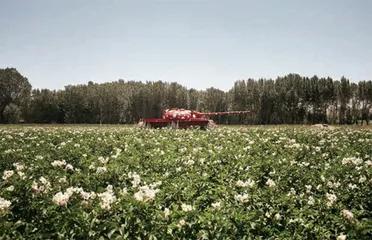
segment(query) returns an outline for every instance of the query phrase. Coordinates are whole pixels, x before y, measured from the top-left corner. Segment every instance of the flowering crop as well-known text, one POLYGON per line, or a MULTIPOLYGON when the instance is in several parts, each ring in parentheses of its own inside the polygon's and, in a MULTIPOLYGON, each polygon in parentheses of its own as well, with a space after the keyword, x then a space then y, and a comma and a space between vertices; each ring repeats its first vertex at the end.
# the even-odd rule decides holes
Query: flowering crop
POLYGON ((372 131, 342 128, 336 129, 280 128, 222 128, 209 131, 165 129, 161 130, 112 127, 105 128, 95 127, 25 127, 20 128, 2 127, 0 133, 0 239, 62 238, 67 239, 226 239, 351 239, 372 239, 372 131))

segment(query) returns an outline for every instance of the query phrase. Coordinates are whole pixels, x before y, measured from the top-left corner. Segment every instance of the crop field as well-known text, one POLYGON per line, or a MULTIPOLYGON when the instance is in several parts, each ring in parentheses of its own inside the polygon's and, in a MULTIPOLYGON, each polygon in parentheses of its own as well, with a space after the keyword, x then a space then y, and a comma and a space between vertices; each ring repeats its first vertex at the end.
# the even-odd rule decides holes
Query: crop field
POLYGON ((34 126, 14 127, 0 126, 0 239, 339 239, 372 239, 372 130, 355 128, 315 129, 303 127, 222 127, 210 131, 166 129, 158 130, 116 126, 110 127, 87 126, 41 127, 34 126))

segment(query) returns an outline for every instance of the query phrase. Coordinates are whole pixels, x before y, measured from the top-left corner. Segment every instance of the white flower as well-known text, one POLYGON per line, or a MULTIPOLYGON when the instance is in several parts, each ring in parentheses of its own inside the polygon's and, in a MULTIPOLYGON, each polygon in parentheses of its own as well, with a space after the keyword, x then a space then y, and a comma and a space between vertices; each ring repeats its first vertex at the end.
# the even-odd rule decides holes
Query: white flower
POLYGON ((266 185, 267 185, 271 188, 276 186, 275 182, 271 179, 268 179, 266 183, 266 185))
POLYGON ((49 181, 47 179, 42 176, 42 177, 39 178, 40 181, 45 185, 49 184, 49 181))
POLYGON ((350 162, 349 158, 343 158, 342 163, 344 165, 348 164, 350 162))
POLYGON ((67 206, 67 202, 68 202, 70 196, 66 193, 58 192, 58 193, 54 195, 53 199, 52 199, 54 203, 60 206, 67 206))
POLYGON ((131 183, 132 183, 132 187, 135 188, 140 185, 141 180, 140 176, 138 174, 134 173, 135 174, 131 174, 130 177, 131 178, 133 179, 131 183))
POLYGON ((164 211, 164 217, 167 219, 170 214, 170 212, 169 208, 165 208, 164 211))
POLYGON ((139 191, 134 194, 134 198, 138 201, 141 201, 142 202, 144 197, 142 196, 144 195, 142 191, 139 191))
POLYGON ((128 193, 127 188, 123 188, 120 193, 122 195, 126 195, 128 193))
POLYGON ((181 219, 177 225, 178 228, 182 228, 182 225, 183 227, 186 223, 184 219, 181 219))
POLYGON ((96 172, 99 173, 106 173, 107 171, 106 167, 97 167, 97 168, 96 172))
POLYGON ((291 196, 292 194, 292 196, 296 195, 296 192, 294 188, 292 187, 290 191, 287 195, 287 196, 291 196))
POLYGON ((73 171, 74 169, 72 165, 71 164, 67 164, 65 168, 68 170, 69 170, 73 171))
POLYGON ((192 205, 182 204, 181 207, 184 212, 192 211, 194 209, 192 205))
POLYGON ((221 204, 220 202, 216 202, 211 204, 213 206, 211 207, 218 208, 222 205, 221 204))
POLYGON ((159 181, 155 182, 149 185, 151 187, 149 188, 154 188, 162 184, 162 181, 159 181))
POLYGON ((23 165, 19 163, 13 163, 13 166, 17 168, 16 169, 17 171, 21 171, 24 170, 24 165, 23 165))
POLYGON ((64 177, 60 178, 59 178, 58 182, 61 183, 67 183, 67 179, 65 175, 64 177))
POLYGON ((328 181, 327 185, 329 186, 327 187, 334 188, 338 188, 341 184, 342 183, 338 182, 333 183, 330 181, 328 181))
POLYGON ((364 161, 360 158, 353 158, 352 161, 354 165, 361 165, 363 162, 364 161))
POLYGON ((361 158, 351 157, 349 158, 343 158, 342 163, 344 165, 351 163, 355 165, 360 165, 364 162, 363 161, 361 158))
POLYGON ((310 195, 308 202, 309 205, 314 205, 315 201, 313 197, 311 196, 310 195))
POLYGON ((32 189, 35 191, 39 190, 38 189, 38 184, 34 181, 33 180, 32 189))
POLYGON ((160 189, 153 189, 147 186, 143 186, 139 188, 139 191, 134 194, 134 198, 139 201, 149 201, 154 199, 156 194, 159 190, 160 189))
POLYGON ((322 174, 321 177, 321 179, 324 183, 326 179, 325 178, 322 174))
POLYGON ((4 211, 8 210, 11 205, 11 202, 0 197, 0 211, 4 211))
POLYGON ((309 166, 311 164, 307 162, 303 162, 302 161, 301 166, 309 166))
POLYGON ((83 192, 83 189, 82 188, 74 187, 69 187, 68 189, 67 187, 65 194, 66 194, 70 197, 71 197, 73 193, 79 193, 83 192))
POLYGON ((364 175, 359 178, 359 183, 363 183, 367 180, 366 175, 365 177, 364 175))
POLYGON ((328 199, 327 206, 330 206, 334 204, 337 200, 337 196, 333 194, 330 194, 326 193, 327 201, 328 199))
POLYGON ((358 188, 359 187, 355 184, 350 183, 349 182, 348 187, 353 190, 358 188))
POLYGON ((301 145, 299 143, 295 143, 293 144, 288 146, 288 147, 292 147, 299 148, 301 145))
POLYGON ((185 166, 191 166, 195 163, 194 160, 189 160, 183 163, 185 166))
POLYGON ((48 180, 43 177, 39 177, 41 178, 39 180, 42 184, 39 186, 37 182, 33 181, 32 188, 37 194, 46 193, 48 193, 49 192, 51 188, 51 184, 48 180))
POLYGON ((26 177, 24 173, 25 172, 19 171, 17 173, 21 179, 26 179, 26 177))
POLYGON ((325 169, 329 169, 330 168, 330 164, 329 163, 325 163, 325 169))
POLYGON ((12 192, 14 190, 14 186, 12 185, 8 187, 7 186, 6 190, 12 192))
POLYGON ((107 210, 111 209, 111 205, 115 203, 117 199, 113 191, 113 189, 111 185, 108 185, 105 192, 96 195, 101 199, 100 205, 101 209, 106 210, 107 210))
POLYGON ((239 187, 248 187, 252 188, 254 185, 255 183, 256 182, 250 179, 249 179, 245 182, 244 182, 240 180, 237 181, 236 185, 239 187))
POLYGON ((157 189, 151 189, 146 186, 145 187, 147 188, 142 187, 141 190, 146 194, 144 194, 147 199, 154 199, 156 194, 159 190, 157 189), (143 188, 145 189, 142 189, 143 188))
POLYGON ((242 202, 247 202, 248 200, 248 194, 242 194, 244 195, 239 194, 234 197, 237 201, 242 202))
POLYGON ((59 161, 60 160, 56 160, 54 161, 50 164, 54 167, 64 167, 66 165, 66 161, 65 160, 59 161))
POLYGON ((243 181, 239 180, 238 180, 236 184, 238 187, 244 187, 245 185, 243 181))
POLYGON ((353 217, 353 213, 348 210, 343 210, 342 212, 344 217, 348 219, 352 219, 353 217))
POLYGON ((101 208, 101 209, 106 210, 110 210, 111 209, 111 205, 106 202, 100 202, 100 204, 99 204, 101 208))
POLYGON ((105 158, 101 156, 97 159, 103 164, 104 164, 108 162, 109 158, 107 156, 106 160, 105 158))
POLYGON ((14 171, 12 170, 5 170, 3 174, 3 180, 6 180, 11 177, 14 173, 14 171))
POLYGON ((89 202, 85 200, 84 199, 81 203, 81 206, 85 206, 84 207, 89 205, 89 202))
POLYGON ((342 234, 343 235, 339 235, 336 240, 346 240, 346 235, 342 234))
POLYGON ((80 190, 80 196, 85 200, 94 199, 96 196, 97 195, 93 192, 86 192, 82 190, 81 192, 80 190))
POLYGON ((274 217, 276 220, 281 220, 282 218, 282 216, 278 213, 276 213, 274 217))

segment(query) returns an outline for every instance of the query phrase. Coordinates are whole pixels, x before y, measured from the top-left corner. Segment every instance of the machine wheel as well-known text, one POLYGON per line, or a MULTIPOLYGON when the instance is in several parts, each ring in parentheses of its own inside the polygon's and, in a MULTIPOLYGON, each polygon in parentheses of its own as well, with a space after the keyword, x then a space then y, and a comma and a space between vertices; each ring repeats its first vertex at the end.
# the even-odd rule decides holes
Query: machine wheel
POLYGON ((143 122, 137 126, 141 129, 147 129, 152 128, 151 124, 144 122, 143 122))
POLYGON ((212 121, 210 121, 206 124, 201 126, 200 129, 203 130, 211 130, 215 128, 216 128, 217 125, 212 121))
POLYGON ((200 125, 200 129, 204 131, 212 129, 211 128, 211 127, 209 123, 201 126, 200 125))
POLYGON ((179 123, 177 122, 171 122, 169 125, 171 129, 179 129, 179 123))

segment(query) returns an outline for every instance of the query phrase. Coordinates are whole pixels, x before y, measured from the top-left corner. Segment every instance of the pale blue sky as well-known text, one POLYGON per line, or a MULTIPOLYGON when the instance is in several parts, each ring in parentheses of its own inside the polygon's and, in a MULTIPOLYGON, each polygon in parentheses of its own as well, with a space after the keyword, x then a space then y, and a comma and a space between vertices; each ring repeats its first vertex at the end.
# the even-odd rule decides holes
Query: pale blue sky
POLYGON ((344 75, 353 81, 372 80, 372 0, 266 0, 261 1, 223 0, 95 0, 0 0, 0 68, 15 67, 29 79, 34 88, 60 89, 69 84, 82 84, 91 81, 96 82, 115 81, 121 78, 125 80, 176 81, 190 88, 204 89, 212 86, 225 90, 231 89, 235 80, 260 77, 273 78, 293 72, 306 76, 330 76, 337 79, 344 75))

